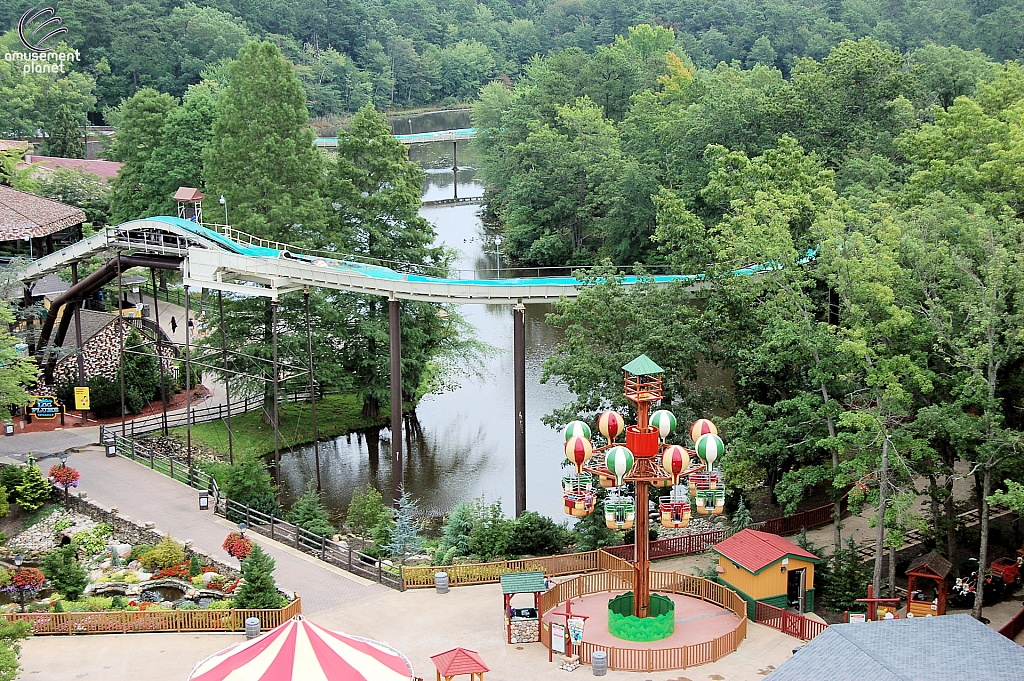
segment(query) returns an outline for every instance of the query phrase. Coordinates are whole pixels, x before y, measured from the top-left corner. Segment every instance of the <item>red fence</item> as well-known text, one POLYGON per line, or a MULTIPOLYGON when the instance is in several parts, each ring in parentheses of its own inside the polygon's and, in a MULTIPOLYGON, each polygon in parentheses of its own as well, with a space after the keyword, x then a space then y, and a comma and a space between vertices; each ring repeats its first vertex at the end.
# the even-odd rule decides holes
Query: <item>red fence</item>
MULTIPOLYGON (((829 504, 788 516, 774 518, 752 525, 754 529, 778 535, 783 535, 795 533, 805 529, 812 529, 832 522, 833 518, 834 504, 829 504)), ((841 514, 846 512, 848 508, 848 495, 844 494, 840 501, 841 514)))
POLYGON ((791 636, 805 640, 812 639, 823 631, 828 625, 795 613, 761 602, 757 602, 755 620, 756 622, 776 629, 791 636))
POLYGON ((1008 622, 1003 627, 998 630, 1000 634, 1004 635, 1011 640, 1015 640, 1024 630, 1024 609, 1022 609, 1008 622))
MULTIPOLYGON (((649 545, 650 559, 663 558, 701 553, 711 548, 726 537, 726 532, 722 530, 714 530, 707 532, 680 536, 652 541, 649 545)), ((634 544, 605 547, 606 551, 622 559, 633 560, 634 554, 634 544)))

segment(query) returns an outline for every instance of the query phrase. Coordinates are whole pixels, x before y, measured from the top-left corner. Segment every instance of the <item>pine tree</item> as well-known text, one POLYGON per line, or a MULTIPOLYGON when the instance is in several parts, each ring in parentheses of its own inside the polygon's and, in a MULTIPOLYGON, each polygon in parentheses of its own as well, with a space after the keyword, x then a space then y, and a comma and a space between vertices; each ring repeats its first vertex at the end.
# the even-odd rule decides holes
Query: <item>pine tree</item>
POLYGON ((158 188, 146 183, 145 167, 160 142, 162 131, 168 115, 177 106, 174 98, 167 94, 162 94, 150 88, 143 88, 123 103, 120 108, 122 117, 116 131, 110 151, 111 159, 124 163, 113 183, 113 190, 111 198, 111 221, 115 224, 146 216, 148 207, 157 199, 158 188))
POLYGON ((329 519, 327 510, 322 501, 320 493, 316 490, 314 484, 310 482, 305 493, 299 497, 288 513, 287 520, 308 532, 324 537, 330 537, 336 532, 329 519))
MULTIPOLYGON (((202 152, 212 139, 215 116, 215 101, 213 89, 206 82, 190 86, 182 101, 182 105, 168 113, 159 144, 154 150, 144 169, 144 185, 155 188, 148 212, 155 215, 174 215, 175 206, 172 197, 179 186, 200 188, 204 186, 202 171, 202 152)), ((216 212, 211 215, 205 215, 204 220, 220 223, 216 212)))
POLYGON ((353 533, 362 537, 368 537, 381 522, 381 520, 389 515, 388 510, 383 504, 381 493, 367 483, 365 490, 357 487, 353 492, 352 498, 347 511, 346 523, 353 533))
POLYGON ((275 560, 256 543, 249 556, 242 564, 242 575, 244 580, 234 599, 234 607, 244 609, 266 609, 277 608, 281 606, 281 597, 277 591, 274 580, 275 560))
POLYGON ((34 458, 29 454, 27 467, 24 472, 23 483, 17 487, 16 501, 21 509, 30 513, 39 509, 50 499, 52 492, 52 486, 44 477, 34 458))
POLYGON ((41 567, 43 572, 55 590, 68 600, 73 601, 78 600, 88 583, 88 575, 79 563, 74 549, 70 544, 50 551, 42 560, 41 567))
POLYGON ((239 52, 238 59, 230 65, 230 84, 218 97, 212 141, 203 153, 203 171, 210 196, 224 195, 229 203, 232 226, 259 236, 294 243, 313 242, 326 223, 324 206, 320 197, 321 175, 321 155, 313 143, 314 132, 307 126, 306 96, 289 63, 274 44, 252 42, 239 52))
POLYGON ((190 578, 198 576, 202 573, 202 566, 198 554, 193 553, 190 560, 189 569, 189 576, 190 578))
MULTIPOLYGON (((281 511, 276 501, 276 490, 261 458, 255 455, 247 455, 239 458, 228 471, 224 486, 224 493, 231 500, 251 507, 263 513, 281 518, 281 511)), ((228 519, 233 522, 240 521, 244 516, 236 517, 235 513, 231 512, 228 519)))
POLYGON ((407 557, 418 552, 422 546, 422 539, 419 534, 419 522, 416 517, 418 509, 418 505, 408 492, 403 489, 395 514, 395 523, 390 532, 390 540, 384 547, 388 554, 404 562, 407 557))
POLYGON ((59 106, 52 125, 48 131, 48 137, 46 145, 47 152, 50 156, 70 158, 84 158, 84 142, 80 120, 67 104, 59 106))

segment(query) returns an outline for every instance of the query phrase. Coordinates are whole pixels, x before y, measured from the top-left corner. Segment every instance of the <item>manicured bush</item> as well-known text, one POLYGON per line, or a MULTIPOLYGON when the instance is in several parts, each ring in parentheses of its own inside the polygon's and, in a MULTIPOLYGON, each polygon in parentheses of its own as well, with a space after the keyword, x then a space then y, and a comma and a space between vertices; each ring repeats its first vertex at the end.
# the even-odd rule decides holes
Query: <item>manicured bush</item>
POLYGON ((330 522, 326 507, 323 503, 320 494, 310 482, 306 491, 293 505, 287 516, 287 521, 309 532, 324 537, 332 537, 335 533, 335 529, 330 522))
POLYGON ((153 549, 154 545, 140 544, 132 547, 128 557, 129 562, 137 560, 140 560, 143 555, 153 549))
POLYGON ((41 563, 43 572, 55 590, 69 601, 77 601, 82 594, 88 582, 88 576, 77 559, 75 548, 69 545, 52 550, 46 554, 41 563))
POLYGON ((7 502, 12 502, 16 501, 16 497, 17 487, 23 483, 24 473, 25 467, 18 465, 5 465, 0 470, 0 484, 6 492, 6 498, 7 502))
POLYGON ((192 554, 189 564, 189 577, 193 578, 202 574, 202 566, 198 554, 192 554))
POLYGON ((185 559, 184 547, 168 536, 161 540, 158 545, 141 556, 139 560, 144 567, 151 572, 164 568, 168 568, 183 563, 185 559))
POLYGON ((253 546, 252 550, 248 558, 242 563, 242 573, 244 581, 234 597, 235 607, 245 609, 269 609, 281 607, 283 599, 277 591, 274 578, 275 562, 258 544, 253 546))
POLYGON ((41 508, 50 498, 52 494, 52 486, 43 476, 41 471, 35 463, 35 459, 30 454, 28 458, 28 465, 24 472, 23 482, 17 486, 16 499, 19 506, 25 511, 31 513, 41 508))
POLYGON ((507 553, 513 555, 549 555, 563 552, 568 544, 570 539, 568 530, 564 527, 556 524, 552 519, 532 511, 526 511, 513 521, 511 535, 508 542, 507 553))
POLYGON ((347 511, 346 524, 353 533, 362 537, 369 537, 376 527, 377 528, 383 519, 390 519, 390 511, 383 505, 381 493, 368 484, 365 489, 357 487, 353 492, 352 498, 347 511))

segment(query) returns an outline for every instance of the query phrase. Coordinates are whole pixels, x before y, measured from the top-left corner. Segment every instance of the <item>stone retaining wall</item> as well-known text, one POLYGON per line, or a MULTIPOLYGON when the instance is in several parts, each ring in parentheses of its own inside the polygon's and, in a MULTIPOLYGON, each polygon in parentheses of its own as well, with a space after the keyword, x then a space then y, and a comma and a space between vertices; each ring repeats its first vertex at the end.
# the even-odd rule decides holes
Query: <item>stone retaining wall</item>
MULTIPOLYGON (((109 509, 103 507, 92 500, 78 496, 71 496, 71 509, 98 522, 107 523, 112 529, 114 539, 120 542, 133 545, 146 544, 155 545, 166 536, 166 533, 157 530, 153 522, 144 521, 140 523, 126 516, 120 515, 115 508, 109 509)), ((219 572, 233 578, 241 576, 238 567, 224 563, 219 559, 194 548, 190 539, 181 537, 173 537, 178 541, 184 543, 186 558, 190 558, 194 554, 199 555, 201 560, 206 564, 216 567, 219 572)))

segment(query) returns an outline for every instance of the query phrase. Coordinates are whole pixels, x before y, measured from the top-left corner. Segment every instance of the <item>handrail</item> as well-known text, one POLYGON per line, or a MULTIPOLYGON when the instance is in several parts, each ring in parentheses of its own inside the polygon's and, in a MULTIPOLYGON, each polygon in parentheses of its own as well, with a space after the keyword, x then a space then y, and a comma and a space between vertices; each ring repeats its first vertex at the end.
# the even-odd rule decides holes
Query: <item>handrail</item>
POLYGON ((128 437, 123 437, 101 424, 100 429, 100 442, 105 445, 113 445, 117 454, 148 466, 152 469, 198 490, 206 490, 213 495, 216 502, 221 496, 220 489, 214 477, 201 470, 158 452, 128 437))
POLYGON ((800 614, 791 612, 758 600, 755 604, 755 621, 759 623, 776 629, 788 635, 804 640, 810 640, 826 629, 828 625, 800 614))
POLYGON ((351 573, 397 590, 404 590, 401 566, 394 565, 354 549, 347 543, 336 542, 323 536, 310 532, 293 524, 257 510, 249 506, 218 495, 214 505, 214 512, 232 521, 245 521, 249 531, 254 531, 271 539, 294 547, 323 561, 341 568, 351 573))

